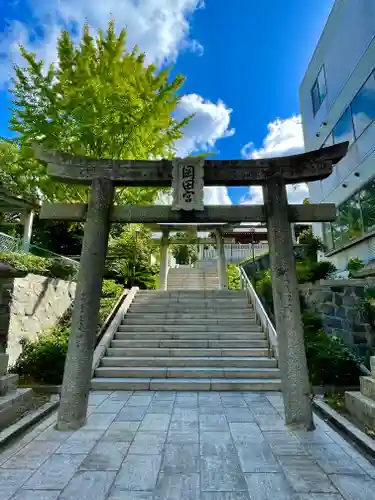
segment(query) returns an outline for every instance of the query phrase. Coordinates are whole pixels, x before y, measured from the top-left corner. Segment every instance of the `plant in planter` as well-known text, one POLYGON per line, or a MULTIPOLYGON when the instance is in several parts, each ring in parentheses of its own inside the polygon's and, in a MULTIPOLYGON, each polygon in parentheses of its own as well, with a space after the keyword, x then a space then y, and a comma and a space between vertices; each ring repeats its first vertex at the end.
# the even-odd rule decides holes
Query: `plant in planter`
POLYGON ((352 257, 349 261, 347 265, 347 269, 349 273, 349 278, 354 278, 357 271, 362 270, 365 266, 363 260, 357 257, 352 257))

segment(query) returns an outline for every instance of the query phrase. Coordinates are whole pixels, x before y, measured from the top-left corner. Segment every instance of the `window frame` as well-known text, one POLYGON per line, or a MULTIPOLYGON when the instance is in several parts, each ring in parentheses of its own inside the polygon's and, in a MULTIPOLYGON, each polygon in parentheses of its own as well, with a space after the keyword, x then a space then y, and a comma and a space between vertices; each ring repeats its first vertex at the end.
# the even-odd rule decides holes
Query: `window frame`
POLYGON ((358 136, 356 133, 356 131, 354 122, 352 106, 354 102, 370 79, 372 77, 374 81, 374 85, 375 83, 375 69, 373 69, 361 87, 351 101, 349 107, 350 105, 350 110, 352 118, 353 128, 355 139, 355 141, 359 139, 368 128, 374 123, 375 119, 371 120, 361 132, 358 136))
POLYGON ((314 118, 321 107, 321 106, 327 96, 328 92, 326 75, 325 66, 323 63, 318 72, 310 91, 310 95, 312 103, 313 114, 314 118), (321 91, 319 83, 319 78, 322 74, 325 86, 325 93, 323 99, 321 96, 321 91), (314 97, 316 89, 317 93, 317 101, 314 97))

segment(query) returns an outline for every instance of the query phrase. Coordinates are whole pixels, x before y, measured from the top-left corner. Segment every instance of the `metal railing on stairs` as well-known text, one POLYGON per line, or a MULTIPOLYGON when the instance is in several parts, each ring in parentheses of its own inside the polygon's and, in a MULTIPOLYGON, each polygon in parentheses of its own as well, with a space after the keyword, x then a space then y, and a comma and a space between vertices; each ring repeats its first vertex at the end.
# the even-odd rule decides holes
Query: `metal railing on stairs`
POLYGON ((261 325, 266 335, 268 346, 268 356, 271 357, 272 351, 277 359, 278 357, 278 338, 277 333, 268 315, 249 278, 242 267, 243 266, 239 266, 239 271, 241 284, 241 288, 244 289, 247 295, 249 302, 251 302, 254 308, 256 319, 261 325))

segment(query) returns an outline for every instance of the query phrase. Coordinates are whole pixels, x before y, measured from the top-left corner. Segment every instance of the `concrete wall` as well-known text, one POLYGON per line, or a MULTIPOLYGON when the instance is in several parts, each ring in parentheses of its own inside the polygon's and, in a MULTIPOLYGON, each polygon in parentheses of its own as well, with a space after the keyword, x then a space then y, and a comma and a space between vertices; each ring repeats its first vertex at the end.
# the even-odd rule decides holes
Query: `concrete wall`
POLYGON ((17 278, 13 280, 6 279, 0 279, 0 340, 5 338, 8 326, 8 344, 7 351, 10 357, 9 363, 13 364, 21 352, 20 339, 25 337, 30 340, 35 340, 39 334, 55 325, 70 306, 74 298, 76 283, 29 274, 24 278, 17 278))
POLYGON ((374 342, 374 333, 371 328, 358 310, 358 303, 365 297, 365 286, 375 286, 375 280, 372 279, 364 280, 321 280, 320 283, 300 285, 300 290, 303 295, 307 306, 315 311, 322 318, 324 330, 329 334, 335 335, 342 338, 347 345, 353 346, 366 345, 373 348, 374 342))

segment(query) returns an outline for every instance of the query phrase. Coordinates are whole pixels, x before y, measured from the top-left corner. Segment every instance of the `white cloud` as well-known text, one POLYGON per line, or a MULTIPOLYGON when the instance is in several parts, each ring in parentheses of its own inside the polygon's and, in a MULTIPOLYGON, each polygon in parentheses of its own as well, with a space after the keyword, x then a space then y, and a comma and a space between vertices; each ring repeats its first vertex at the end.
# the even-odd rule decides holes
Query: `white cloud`
MULTIPOLYGON (((241 153, 244 158, 254 159, 265 158, 298 154, 304 152, 304 145, 302 125, 300 116, 293 116, 286 119, 277 119, 273 122, 269 123, 267 127, 268 131, 261 148, 256 149, 253 142, 249 142, 242 148, 241 153)), ((305 198, 309 196, 307 184, 303 183, 293 185, 288 185, 287 188, 288 199, 290 203, 295 204, 302 203, 305 198)), ((258 186, 249 186, 249 192, 241 199, 241 204, 259 204, 263 203, 262 187, 258 186)))
POLYGON ((188 124, 184 127, 184 136, 176 142, 177 156, 184 157, 195 151, 208 151, 214 147, 216 141, 221 138, 232 136, 234 133, 234 129, 229 129, 231 109, 227 107, 220 99, 216 104, 208 100, 205 100, 200 96, 196 94, 187 94, 182 97, 175 114, 177 119, 182 119, 187 116, 194 114, 195 115, 188 124))
POLYGON ((1 63, 0 78, 0 85, 8 82, 12 69, 12 64, 21 62, 17 45, 22 44, 37 54, 37 56, 49 63, 56 61, 56 40, 61 28, 67 28, 76 33, 80 32, 86 22, 95 30, 106 27, 110 18, 115 19, 117 28, 127 27, 127 41, 128 49, 138 44, 141 50, 146 52, 147 61, 161 64, 175 60, 180 50, 189 50, 202 54, 203 48, 199 42, 189 38, 189 21, 192 14, 198 9, 205 5, 202 0, 107 0, 103 1, 77 0, 30 0, 33 23, 33 29, 17 20, 12 21, 0 38, 0 59, 1 63))
POLYGON ((219 186, 217 187, 204 187, 204 201, 205 205, 228 205, 233 204, 228 194, 228 189, 224 186, 219 186))

